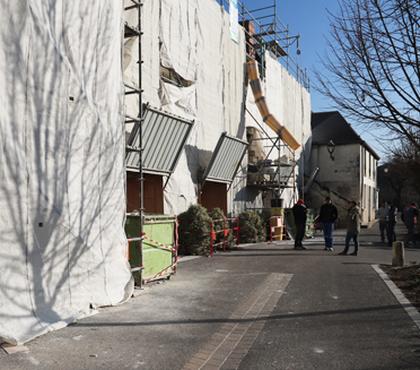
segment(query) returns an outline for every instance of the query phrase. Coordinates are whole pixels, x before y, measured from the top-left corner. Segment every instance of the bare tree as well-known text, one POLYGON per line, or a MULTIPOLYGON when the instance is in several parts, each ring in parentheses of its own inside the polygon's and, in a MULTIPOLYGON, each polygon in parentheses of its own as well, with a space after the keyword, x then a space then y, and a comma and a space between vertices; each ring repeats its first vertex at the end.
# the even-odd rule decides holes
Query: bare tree
POLYGON ((420 152, 415 144, 407 140, 403 140, 392 148, 390 148, 390 152, 385 162, 378 168, 378 185, 380 189, 380 194, 383 201, 392 202, 400 207, 408 204, 413 201, 420 202, 420 152))
POLYGON ((318 90, 333 101, 339 110, 361 123, 369 123, 387 129, 398 137, 407 140, 419 150, 420 142, 420 2, 416 0, 342 0, 338 14, 330 15, 331 29, 331 39, 329 43, 329 55, 323 63, 328 73, 318 73, 318 90))
POLYGON ((420 141, 415 144, 411 141, 404 140, 402 143, 391 150, 391 157, 393 163, 401 168, 403 172, 401 177, 407 177, 409 184, 414 191, 420 199, 420 150, 418 149, 420 146, 420 141), (408 173, 411 176, 407 176, 408 173))

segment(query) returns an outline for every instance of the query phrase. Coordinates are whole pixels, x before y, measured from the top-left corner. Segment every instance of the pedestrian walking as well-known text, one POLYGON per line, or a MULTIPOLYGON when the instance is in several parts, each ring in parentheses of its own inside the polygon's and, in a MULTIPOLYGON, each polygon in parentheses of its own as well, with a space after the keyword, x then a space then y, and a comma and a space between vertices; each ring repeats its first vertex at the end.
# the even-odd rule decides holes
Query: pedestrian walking
POLYGON ((411 244, 415 245, 416 243, 415 234, 415 230, 417 223, 419 215, 419 212, 415 203, 413 202, 403 210, 403 220, 406 226, 407 230, 407 245, 411 244))
POLYGON ((358 238, 360 233, 361 217, 360 209, 355 201, 352 201, 349 208, 347 212, 347 220, 346 218, 347 226, 347 231, 345 241, 345 249, 338 255, 347 255, 349 248, 351 240, 353 240, 354 244, 354 252, 349 255, 357 256, 358 252, 359 244, 358 238))
POLYGON ((387 219, 389 210, 389 206, 386 201, 385 203, 381 204, 377 212, 377 216, 379 223, 381 242, 385 242, 386 229, 387 223, 387 219))
POLYGON ((303 250, 307 249, 303 246, 303 239, 305 235, 306 228, 307 214, 307 208, 302 199, 299 199, 292 209, 296 228, 294 248, 298 250, 303 250))
POLYGON ((322 224, 323 231, 325 243, 325 247, 324 249, 329 251, 333 251, 333 236, 334 224, 337 219, 338 215, 337 208, 333 205, 330 197, 326 197, 325 202, 321 207, 319 216, 319 220, 322 224))
POLYGON ((396 209, 394 205, 391 205, 389 208, 387 218, 387 227, 386 225, 387 236, 388 246, 390 246, 391 247, 393 242, 396 241, 395 227, 396 223, 396 209))

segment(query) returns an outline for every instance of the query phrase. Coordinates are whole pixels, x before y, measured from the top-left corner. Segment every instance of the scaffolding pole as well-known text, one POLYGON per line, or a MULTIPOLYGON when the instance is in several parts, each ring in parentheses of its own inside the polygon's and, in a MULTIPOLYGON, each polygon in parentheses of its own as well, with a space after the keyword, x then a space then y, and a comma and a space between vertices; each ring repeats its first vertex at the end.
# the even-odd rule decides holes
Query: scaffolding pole
POLYGON ((138 246, 139 266, 132 268, 132 272, 138 272, 140 275, 138 282, 141 286, 142 282, 143 258, 144 222, 144 184, 143 161, 143 147, 142 128, 144 117, 142 79, 142 67, 143 63, 142 50, 142 37, 143 33, 142 28, 142 11, 143 5, 142 0, 130 0, 131 5, 125 6, 124 11, 131 11, 135 9, 137 12, 137 25, 134 26, 125 22, 124 33, 124 38, 132 37, 136 37, 138 42, 138 58, 137 62, 138 66, 138 77, 137 86, 130 86, 124 83, 125 89, 125 95, 138 95, 138 117, 125 116, 125 124, 133 123, 139 126, 139 139, 137 147, 129 146, 125 147, 127 152, 134 152, 138 154, 138 162, 139 170, 138 174, 139 188, 139 229, 138 246))
MULTIPOLYGON (((265 153, 265 157, 262 162, 272 161, 276 165, 271 165, 268 167, 274 167, 276 175, 273 182, 250 184, 248 186, 254 186, 264 191, 270 191, 273 196, 278 199, 281 199, 286 189, 293 189, 293 200, 296 201, 296 167, 297 165, 295 152, 290 149, 288 145, 282 142, 280 136, 271 137, 260 122, 258 120, 247 108, 246 111, 257 125, 264 137, 257 139, 252 137, 250 144, 254 141, 262 141, 264 148, 270 149, 265 153), (291 163, 284 164, 281 157, 287 153, 283 153, 282 148, 289 152, 288 157, 291 163), (287 168, 291 169, 290 173, 286 176, 283 176, 283 171, 281 170, 287 168), (269 160, 273 153, 274 156, 277 150, 277 161, 269 160)), ((264 173, 264 168, 263 166, 257 171, 257 176, 262 176, 264 173)))

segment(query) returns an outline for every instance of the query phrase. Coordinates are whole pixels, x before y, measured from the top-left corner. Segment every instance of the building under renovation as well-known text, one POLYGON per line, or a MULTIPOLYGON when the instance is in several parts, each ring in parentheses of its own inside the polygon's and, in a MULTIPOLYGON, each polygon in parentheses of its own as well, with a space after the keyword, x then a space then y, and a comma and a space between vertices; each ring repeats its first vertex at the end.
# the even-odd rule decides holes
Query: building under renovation
MULTIPOLYGON (((291 42, 278 20, 274 5, 264 11, 265 27, 257 21, 262 16, 243 7, 232 24, 232 15, 217 0, 192 1, 173 0, 169 1, 144 1, 141 43, 127 30, 124 48, 124 75, 127 85, 143 90, 143 102, 148 104, 143 139, 146 143, 143 165, 145 209, 146 213, 179 214, 190 205, 198 202, 209 208, 219 207, 229 213, 235 213, 248 208, 261 208, 273 198, 281 198, 288 207, 297 197, 297 162, 302 160, 302 149, 310 136, 310 96, 308 92, 306 76, 299 70, 280 43, 280 38, 284 38, 286 47, 291 42), (285 127, 298 144, 292 149, 280 138, 278 129, 285 127), (142 77, 139 81, 138 48, 140 44, 143 63, 142 77), (254 62, 257 75, 254 81, 248 72, 254 62), (256 102, 255 92, 264 104, 262 111, 256 102), (245 152, 250 141, 252 150, 245 152), (288 62, 294 74, 285 67, 288 62), (263 122, 269 117, 272 124, 263 122), (152 124, 155 130, 147 130, 152 124)), ((129 210, 138 209, 138 154, 132 151, 127 157, 129 210)), ((126 109, 129 117, 138 115, 138 95, 130 94, 126 100, 126 109)), ((139 132, 128 118, 127 133, 129 145, 137 146, 139 132)), ((127 25, 137 25, 138 16, 133 8, 126 16, 127 25)))
POLYGON ((0 338, 11 343, 21 343, 92 313, 95 307, 120 303, 129 298, 133 288, 132 271, 127 261, 126 212, 170 217, 184 211, 192 204, 201 203, 209 209, 219 207, 232 214, 248 209, 263 208, 275 203, 290 206, 298 197, 310 136, 310 98, 306 76, 291 59, 291 52, 299 37, 291 36, 278 20, 274 5, 261 10, 247 10, 246 4, 212 0, 142 0, 115 1, 109 0, 36 2, 0 0, 2 8, 0 28, 0 96, 2 103, 0 114, 0 243, 2 247, 0 258, 0 338))

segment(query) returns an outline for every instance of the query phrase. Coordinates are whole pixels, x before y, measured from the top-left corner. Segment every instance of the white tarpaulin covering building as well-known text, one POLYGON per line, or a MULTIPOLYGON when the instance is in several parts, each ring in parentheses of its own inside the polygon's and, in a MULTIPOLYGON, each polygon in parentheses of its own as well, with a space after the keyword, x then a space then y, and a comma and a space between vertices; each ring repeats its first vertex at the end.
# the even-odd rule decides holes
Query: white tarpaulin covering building
MULTIPOLYGON (((195 204, 200 196, 200 173, 206 170, 217 144, 223 132, 246 141, 246 126, 257 126, 246 112, 245 107, 254 113, 261 125, 265 125, 255 105, 251 90, 247 86, 245 71, 246 56, 245 33, 243 28, 239 27, 238 43, 232 40, 230 16, 217 0, 144 0, 143 14, 144 24, 143 48, 144 68, 143 88, 146 102, 170 112, 194 120, 195 124, 186 144, 186 148, 164 192, 164 213, 171 214, 183 212, 190 204, 195 204), (169 81, 159 70, 169 70, 179 78, 175 81, 169 81)), ((303 147, 310 136, 310 94, 280 63, 267 52, 265 78, 262 82, 267 101, 274 115, 288 128, 303 147)), ((263 207, 261 193, 246 187, 246 157, 240 172, 228 194, 228 210, 237 213, 248 207, 263 207)), ((137 45, 134 39, 128 39, 125 44, 125 80, 132 84, 136 84, 138 68, 136 59, 137 45)), ((293 201, 294 191, 288 188, 282 195, 288 207, 293 201)), ((137 101, 127 100, 127 109, 131 116, 136 114, 137 101)), ((266 126, 267 132, 277 135, 266 126)), ((135 18, 130 22, 135 23, 135 18)))
MULTIPOLYGON (((132 278, 125 254, 127 244, 123 226, 126 206, 125 191, 125 140, 132 127, 123 128, 123 110, 132 117, 139 115, 136 95, 127 96, 123 107, 123 81, 138 88, 138 38, 125 37, 123 46, 123 20, 136 25, 136 12, 126 11, 123 18, 123 1, 111 0, 68 1, 60 0, 0 0, 0 213, 0 338, 12 343, 20 343, 89 314, 91 306, 112 305, 124 301, 132 292, 132 278)), ((223 133, 246 146, 246 127, 255 125, 245 108, 253 112, 262 124, 246 79, 246 51, 244 30, 239 26, 232 41, 230 16, 216 0, 143 0, 142 23, 144 34, 141 39, 143 64, 142 85, 144 101, 159 109, 194 123, 184 149, 165 189, 161 189, 164 214, 178 214, 203 196, 202 179, 223 133)), ((308 139, 310 127, 310 94, 273 58, 267 55, 264 93, 272 111, 303 145, 308 139)), ((208 201, 226 195, 227 211, 239 212, 248 207, 258 207, 262 197, 246 187, 246 155, 239 174, 227 195, 227 185, 218 183, 209 191, 208 201)))
MULTIPOLYGON (((145 0, 143 8, 144 30, 143 41, 144 74, 143 85, 145 101, 166 111, 195 121, 184 151, 164 192, 164 213, 169 214, 177 214, 184 211, 191 204, 195 204, 199 195, 200 172, 205 170, 211 160, 212 154, 223 132, 243 139, 245 131, 243 116, 245 65, 246 59, 244 29, 239 30, 239 44, 232 40, 231 36, 229 16, 216 0, 145 0), (186 84, 181 84, 161 78, 159 71, 161 67, 174 72, 186 84)), ((125 42, 124 63, 125 82, 135 85, 137 81, 137 45, 133 37, 125 42)), ((137 111, 137 102, 133 98, 126 101, 128 114, 135 115, 137 111)), ((135 23, 135 12, 128 19, 129 23, 135 23)))
POLYGON ((125 254, 126 240, 123 226, 125 214, 125 200, 124 133, 121 114, 122 82, 121 60, 122 20, 122 2, 113 0, 60 0, 50 1, 0 0, 0 229, 0 338, 11 343, 21 343, 43 333, 66 324, 90 313, 90 307, 119 304, 131 294, 132 278, 125 254))
MULTIPOLYGON (((298 174, 302 176, 303 167, 309 158, 310 152, 311 126, 311 101, 310 94, 307 89, 292 76, 285 67, 278 62, 268 51, 265 55, 265 77, 262 83, 263 92, 266 97, 268 105, 272 113, 291 133, 302 146, 295 152, 296 158, 299 162, 298 174)), ((238 178, 235 187, 241 190, 236 202, 234 206, 237 211, 243 210, 243 203, 249 207, 263 207, 261 194, 256 194, 254 190, 246 188, 246 183, 243 179, 246 175, 244 172, 242 178, 238 178)), ((260 128, 262 125, 267 134, 271 137, 277 136, 268 126, 263 123, 261 116, 255 103, 254 97, 249 86, 247 96, 245 118, 246 126, 251 127, 260 128), (257 119, 258 123, 253 119, 257 119)), ((292 189, 285 189, 282 195, 285 207, 292 207, 296 200, 297 192, 292 189)), ((285 148, 281 154, 290 157, 291 152, 285 148)))

